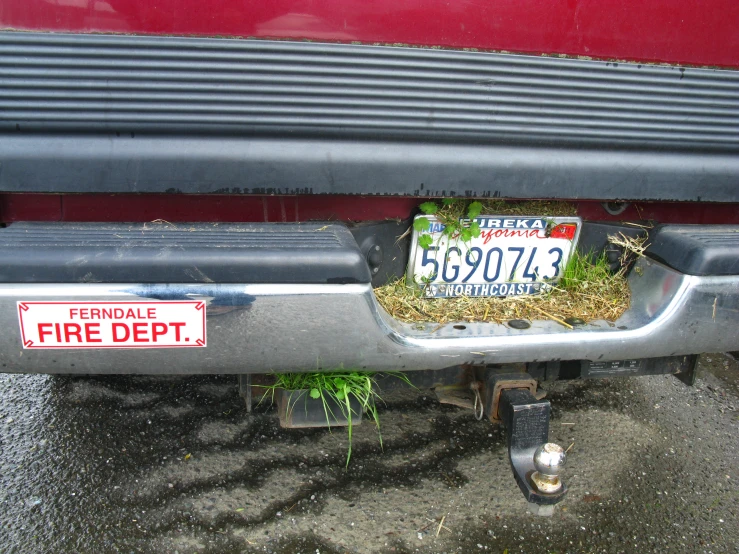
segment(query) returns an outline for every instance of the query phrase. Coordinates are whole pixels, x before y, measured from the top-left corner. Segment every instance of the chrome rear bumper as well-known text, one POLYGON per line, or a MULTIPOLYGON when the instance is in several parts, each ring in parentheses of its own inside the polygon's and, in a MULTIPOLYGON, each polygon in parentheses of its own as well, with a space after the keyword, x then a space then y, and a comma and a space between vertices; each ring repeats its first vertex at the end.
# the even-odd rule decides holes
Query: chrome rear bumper
POLYGON ((616 323, 597 322, 570 330, 553 321, 534 321, 529 329, 517 330, 504 324, 482 323, 446 324, 440 328, 435 324, 412 325, 394 321, 378 304, 369 284, 333 285, 238 285, 196 284, 192 285, 12 284, 0 285, 0 367, 3 372, 43 373, 152 374, 251 373, 348 369, 403 370, 439 369, 455 365, 566 360, 615 360, 739 350, 739 276, 701 277, 683 275, 653 261, 641 259, 631 277, 632 306, 616 323), (203 300, 207 305, 207 348, 190 349, 112 349, 29 350, 22 347, 17 311, 17 301, 83 300, 88 301, 173 300, 203 300))

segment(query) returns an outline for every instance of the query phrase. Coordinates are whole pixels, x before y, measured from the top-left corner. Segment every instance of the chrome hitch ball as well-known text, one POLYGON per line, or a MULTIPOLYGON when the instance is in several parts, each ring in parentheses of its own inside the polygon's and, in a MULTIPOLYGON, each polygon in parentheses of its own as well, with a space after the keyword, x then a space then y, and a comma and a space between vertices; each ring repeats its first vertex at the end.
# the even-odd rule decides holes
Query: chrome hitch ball
POLYGON ((536 471, 532 474, 531 478, 537 490, 543 493, 548 494, 556 493, 562 489, 562 483, 559 477, 566 463, 566 452, 562 447, 554 443, 545 443, 536 449, 533 456, 533 461, 536 471))

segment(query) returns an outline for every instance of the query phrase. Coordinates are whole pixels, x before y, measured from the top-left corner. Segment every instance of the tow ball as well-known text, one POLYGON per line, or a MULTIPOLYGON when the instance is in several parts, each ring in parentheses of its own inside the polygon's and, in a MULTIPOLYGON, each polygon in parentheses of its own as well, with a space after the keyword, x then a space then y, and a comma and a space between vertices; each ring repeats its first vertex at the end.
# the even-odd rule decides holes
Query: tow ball
POLYGON ((525 373, 488 374, 484 382, 485 394, 485 410, 489 418, 494 421, 502 421, 506 429, 509 459, 517 484, 528 502, 531 511, 539 515, 552 515, 555 505, 564 499, 567 489, 560 476, 566 461, 566 453, 559 445, 548 442, 549 424, 551 407, 549 401, 535 397, 537 382, 533 377, 525 373))

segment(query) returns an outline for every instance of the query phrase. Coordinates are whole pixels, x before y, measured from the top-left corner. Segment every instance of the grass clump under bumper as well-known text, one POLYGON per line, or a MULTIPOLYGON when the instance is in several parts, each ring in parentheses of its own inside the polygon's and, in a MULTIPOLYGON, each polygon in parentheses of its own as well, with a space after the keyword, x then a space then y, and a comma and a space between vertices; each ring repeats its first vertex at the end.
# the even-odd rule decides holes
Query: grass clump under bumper
MULTIPOLYGON (((376 380, 378 372, 345 370, 333 372, 287 373, 274 374, 275 383, 266 387, 262 400, 269 395, 274 402, 275 390, 280 389, 287 391, 307 391, 308 395, 295 395, 295 399, 288 400, 287 410, 292 411, 301 397, 307 403, 309 398, 321 402, 329 429, 332 420, 336 421, 338 415, 347 420, 348 446, 346 465, 348 466, 352 452, 352 400, 356 401, 364 413, 373 420, 377 428, 380 445, 382 448, 382 440, 377 402, 382 400, 377 391, 378 387, 376 380), (334 414, 332 406, 337 407, 341 414, 334 414)), ((392 376, 412 386, 407 376, 400 372, 383 372, 382 375, 392 376)))

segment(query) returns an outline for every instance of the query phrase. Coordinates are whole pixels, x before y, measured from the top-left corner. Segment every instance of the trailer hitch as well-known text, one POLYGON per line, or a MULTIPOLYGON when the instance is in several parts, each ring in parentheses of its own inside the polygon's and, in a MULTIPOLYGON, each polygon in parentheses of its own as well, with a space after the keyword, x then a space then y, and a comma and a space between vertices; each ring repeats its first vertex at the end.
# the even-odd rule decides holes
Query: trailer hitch
POLYGON ((545 400, 538 400, 527 388, 504 389, 500 393, 498 413, 506 428, 509 458, 516 481, 529 504, 530 510, 537 515, 548 516, 553 514, 554 506, 564 498, 567 489, 559 476, 565 464, 566 456, 565 451, 559 445, 548 442, 550 403, 545 400))
POLYGON ((553 515, 554 505, 564 499, 567 489, 559 477, 565 464, 566 453, 559 445, 548 442, 550 410, 550 403, 537 394, 537 380, 522 367, 507 366, 489 367, 489 369, 475 372, 475 368, 467 368, 467 373, 454 375, 455 387, 435 387, 436 392, 441 402, 475 410, 475 415, 479 419, 477 410, 482 404, 483 412, 493 422, 502 422, 507 430, 507 442, 510 463, 516 480, 533 513, 540 515, 553 515))

